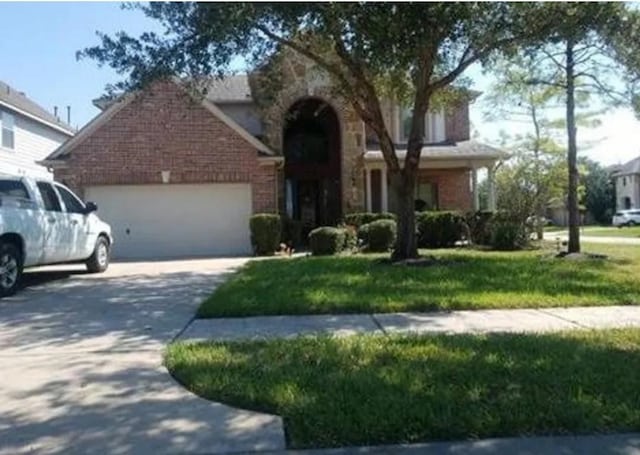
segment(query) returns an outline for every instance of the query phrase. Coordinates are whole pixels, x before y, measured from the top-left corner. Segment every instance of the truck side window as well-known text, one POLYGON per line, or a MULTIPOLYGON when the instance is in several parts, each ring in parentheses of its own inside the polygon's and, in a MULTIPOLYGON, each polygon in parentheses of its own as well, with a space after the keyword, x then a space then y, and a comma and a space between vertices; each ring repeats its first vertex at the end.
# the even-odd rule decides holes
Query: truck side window
POLYGON ((46 211, 51 211, 60 212, 62 211, 60 202, 56 193, 51 184, 43 182, 37 182, 37 186, 38 188, 44 203, 44 207, 46 211))
POLYGON ((18 180, 0 180, 0 196, 29 200, 30 198, 29 194, 26 188, 22 182, 18 180))
POLYGON ((56 188, 63 202, 68 213, 85 213, 85 209, 83 205, 71 192, 62 187, 56 184, 56 188))

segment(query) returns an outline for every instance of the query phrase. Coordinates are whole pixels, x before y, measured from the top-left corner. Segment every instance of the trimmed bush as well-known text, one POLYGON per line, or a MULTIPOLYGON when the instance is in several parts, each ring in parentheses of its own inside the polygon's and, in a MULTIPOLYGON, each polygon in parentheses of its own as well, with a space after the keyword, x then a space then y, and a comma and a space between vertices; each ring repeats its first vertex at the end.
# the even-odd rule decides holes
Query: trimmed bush
POLYGON ((530 232, 525 221, 521 220, 506 212, 497 212, 494 216, 491 222, 491 246, 495 249, 508 251, 526 248, 529 244, 529 240, 530 232))
POLYGON ((254 215, 250 219, 251 242, 256 255, 271 255, 278 250, 281 236, 281 222, 280 215, 263 213, 254 215))
POLYGON ((325 226, 314 229, 309 234, 309 245, 313 255, 333 255, 339 253, 344 248, 345 242, 345 229, 341 228, 325 226))
POLYGON ((377 213, 369 212, 360 212, 358 213, 352 213, 345 215, 344 220, 344 224, 354 226, 358 228, 366 224, 368 224, 374 221, 383 220, 396 220, 396 216, 394 214, 386 212, 377 213))
POLYGON ((367 250, 374 252, 385 252, 390 250, 395 244, 397 232, 397 226, 395 220, 383 219, 375 221, 368 224, 368 233, 367 250))
POLYGON ((456 242, 464 238, 466 230, 465 220, 459 213, 447 211, 431 211, 418 213, 416 220, 418 240, 418 246, 422 248, 442 248, 455 246, 456 242))
POLYGON ((471 212, 466 215, 466 222, 468 229, 468 240, 477 245, 491 245, 492 235, 491 223, 494 215, 494 213, 489 211, 478 211, 476 212, 471 212))
POLYGON ((364 246, 368 245, 369 241, 369 232, 370 224, 364 224, 359 227, 357 231, 357 239, 359 244, 363 246, 364 246))
POLYGON ((301 221, 292 219, 284 214, 281 218, 282 229, 281 238, 281 242, 289 246, 294 247, 298 247, 302 245, 302 238, 303 225, 301 221))
POLYGON ((358 241, 357 230, 354 226, 347 225, 343 225, 338 228, 343 229, 344 233, 344 241, 343 250, 348 251, 352 251, 356 249, 358 245, 358 241))

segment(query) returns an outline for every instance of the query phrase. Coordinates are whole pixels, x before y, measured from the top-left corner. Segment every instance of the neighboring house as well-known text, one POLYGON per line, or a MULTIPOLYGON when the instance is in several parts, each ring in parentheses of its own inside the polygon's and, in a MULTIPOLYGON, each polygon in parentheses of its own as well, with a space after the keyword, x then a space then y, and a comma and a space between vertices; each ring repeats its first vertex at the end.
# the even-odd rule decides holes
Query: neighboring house
MULTIPOLYGON (((547 203, 546 217, 556 226, 569 226, 569 212, 566 199, 562 198, 553 198, 547 203)), ((579 206, 580 220, 580 224, 583 225, 593 224, 595 221, 591 213, 587 211, 586 207, 582 205, 579 206)))
POLYGON ((46 157, 74 134, 74 130, 20 92, 0 80, 0 172, 15 175, 28 175, 47 178, 53 177, 47 168, 37 163, 46 157))
MULTIPOLYGON (((335 223, 346 213, 365 210, 378 211, 392 210, 385 164, 374 136, 346 101, 335 95, 327 83, 309 63, 289 55, 280 65, 281 89, 270 93, 259 75, 236 76, 212 83, 204 99, 193 97, 176 81, 155 82, 139 93, 129 94, 110 104, 107 100, 99 100, 104 111, 45 161, 60 179, 98 204, 100 215, 113 225, 115 238, 114 255, 121 257, 138 257, 223 254, 244 254, 250 252, 248 217, 255 212, 285 213, 309 227, 335 223)), ((423 148, 416 199, 421 208, 471 210, 479 207, 477 170, 489 168, 489 181, 493 181, 492 168, 504 155, 497 150, 470 140, 469 105, 473 96, 448 109, 430 113, 425 117, 427 145, 423 148)), ((383 110, 401 159, 406 152, 406 110, 387 102, 383 110)), ((488 209, 496 206, 492 190, 488 209)))
POLYGON ((640 157, 636 158, 615 168, 612 173, 612 177, 615 181, 616 201, 616 210, 623 210, 636 208, 640 208, 640 157))

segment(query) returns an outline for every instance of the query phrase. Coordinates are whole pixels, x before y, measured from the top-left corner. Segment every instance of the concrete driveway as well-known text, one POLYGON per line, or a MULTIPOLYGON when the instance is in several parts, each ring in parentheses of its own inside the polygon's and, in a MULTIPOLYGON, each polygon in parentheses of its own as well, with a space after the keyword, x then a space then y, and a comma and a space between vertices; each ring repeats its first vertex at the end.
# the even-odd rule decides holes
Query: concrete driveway
POLYGON ((80 266, 61 266, 31 271, 26 277, 26 288, 13 297, 0 300, 0 454, 41 453, 51 454, 88 453, 114 454, 179 453, 220 453, 259 450, 275 450, 285 448, 281 419, 274 416, 240 410, 198 398, 177 385, 162 366, 162 350, 190 321, 199 303, 236 267, 244 263, 244 258, 113 264, 103 275, 87 275, 80 266))

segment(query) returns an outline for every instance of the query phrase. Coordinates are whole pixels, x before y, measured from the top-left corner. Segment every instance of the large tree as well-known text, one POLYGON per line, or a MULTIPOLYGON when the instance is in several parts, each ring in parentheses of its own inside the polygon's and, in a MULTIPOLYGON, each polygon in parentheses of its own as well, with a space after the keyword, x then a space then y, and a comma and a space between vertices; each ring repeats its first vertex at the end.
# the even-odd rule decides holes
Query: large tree
POLYGON ((225 75, 234 57, 243 56, 252 67, 262 63, 284 46, 307 58, 329 74, 337 91, 344 97, 377 136, 388 170, 391 192, 398 214, 398 238, 393 255, 395 260, 417 257, 415 230, 414 196, 425 127, 424 117, 432 101, 463 74, 470 65, 487 59, 496 52, 511 52, 519 45, 526 44, 546 35, 549 21, 541 17, 535 20, 520 8, 508 3, 333 3, 153 3, 141 7, 147 16, 159 20, 166 30, 164 35, 147 33, 135 38, 122 33, 112 37, 101 35, 101 45, 84 50, 81 54, 109 64, 128 78, 120 88, 131 89, 155 77, 174 74, 196 78, 213 74, 225 75), (396 154, 393 138, 383 119, 381 100, 386 96, 405 101, 413 110, 405 160, 401 163, 396 154))
POLYGON ((580 252, 579 213, 578 191, 579 175, 577 156, 577 135, 576 98, 587 94, 617 104, 631 100, 631 94, 620 88, 615 81, 620 81, 619 74, 638 60, 630 56, 638 51, 638 14, 622 3, 607 2, 587 3, 552 2, 524 4, 522 8, 529 11, 532 17, 546 16, 552 19, 552 26, 546 39, 537 45, 528 49, 527 55, 538 70, 528 83, 559 88, 564 92, 567 144, 569 230, 568 252, 573 253, 580 252))
MULTIPOLYGON (((513 200, 519 208, 529 210, 528 215, 536 215, 538 220, 542 220, 550 200, 567 200, 566 147, 561 135, 566 129, 566 120, 559 116, 558 110, 562 108, 565 92, 558 84, 540 84, 532 81, 544 80, 547 75, 545 68, 540 66, 534 59, 520 55, 509 59, 503 59, 492 66, 491 72, 495 79, 484 101, 488 108, 485 115, 488 120, 507 120, 526 125, 525 131, 516 135, 505 133, 502 139, 504 147, 513 152, 514 158, 509 165, 502 169, 503 208, 509 208, 509 191, 514 190, 507 187, 505 174, 521 180, 521 185, 526 193, 520 202, 515 195, 513 200), (521 201, 530 201, 530 207, 521 201)), ((592 108, 590 92, 579 91, 576 95, 576 107, 580 109, 575 116, 578 127, 594 128, 600 124, 599 116, 601 112, 592 108)), ((535 226, 538 239, 543 240, 543 224, 539 222, 535 226)))

